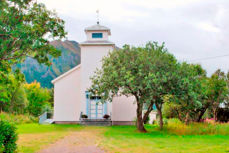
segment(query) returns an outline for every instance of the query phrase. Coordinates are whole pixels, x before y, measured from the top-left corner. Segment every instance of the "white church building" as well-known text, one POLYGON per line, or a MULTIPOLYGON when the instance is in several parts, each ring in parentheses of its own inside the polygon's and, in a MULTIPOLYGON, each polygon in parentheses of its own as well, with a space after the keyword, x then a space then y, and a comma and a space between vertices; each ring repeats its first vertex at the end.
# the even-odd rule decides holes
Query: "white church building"
POLYGON ((114 97, 112 102, 108 102, 103 104, 99 103, 100 98, 92 95, 87 91, 91 87, 91 82, 90 78, 94 73, 97 68, 101 68, 102 64, 101 59, 109 53, 107 52, 114 50, 116 44, 108 40, 111 34, 111 30, 108 28, 99 24, 99 21, 97 24, 86 28, 85 27, 86 41, 80 43, 81 53, 81 64, 75 67, 53 80, 52 82, 54 85, 54 115, 53 117, 54 123, 59 124, 80 123, 82 114, 87 115, 88 119, 92 120, 97 120, 102 119, 105 114, 109 115, 112 125, 127 125, 132 124, 136 117, 136 106, 134 97, 127 97, 123 96, 119 97, 114 97))

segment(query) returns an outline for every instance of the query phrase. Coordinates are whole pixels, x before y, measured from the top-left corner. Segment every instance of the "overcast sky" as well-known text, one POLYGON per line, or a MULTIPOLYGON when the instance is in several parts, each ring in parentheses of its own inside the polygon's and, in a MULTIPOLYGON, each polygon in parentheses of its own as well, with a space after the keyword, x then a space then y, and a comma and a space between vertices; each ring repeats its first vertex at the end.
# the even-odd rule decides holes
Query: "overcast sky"
POLYGON ((111 30, 111 36, 110 40, 114 42, 118 47, 122 47, 124 44, 128 44, 137 46, 142 45, 149 41, 153 41, 164 42, 169 51, 175 55, 180 61, 187 61, 201 64, 207 70, 209 75, 219 68, 220 68, 226 72, 229 70, 229 0, 111 0, 37 0, 40 2, 44 2, 49 9, 55 9, 59 16, 66 21, 66 31, 68 31, 68 39, 80 42, 85 40, 84 28, 91 25, 96 24, 96 10, 99 9, 99 14, 100 24, 109 27, 111 30), (221 56, 223 55, 228 55, 223 57, 208 59, 211 57, 221 56))

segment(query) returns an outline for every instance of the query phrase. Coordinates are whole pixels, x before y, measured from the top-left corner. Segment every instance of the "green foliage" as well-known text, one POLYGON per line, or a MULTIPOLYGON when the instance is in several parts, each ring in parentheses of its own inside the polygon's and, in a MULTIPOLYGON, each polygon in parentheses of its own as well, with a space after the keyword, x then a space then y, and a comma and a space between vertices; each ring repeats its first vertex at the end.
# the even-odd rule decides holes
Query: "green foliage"
POLYGON ((59 18, 54 11, 50 11, 46 9, 45 5, 37 2, 33 0, 2 0, 0 4, 0 40, 0 62, 2 66, 7 60, 10 65, 17 63, 24 59, 28 56, 32 57, 40 63, 44 63, 50 65, 48 54, 54 57, 58 57, 61 53, 59 51, 49 44, 49 39, 60 39, 65 37, 66 33, 64 30, 64 21, 59 18))
POLYGON ((169 119, 168 122, 167 127, 166 125, 165 130, 172 134, 181 135, 229 135, 229 124, 225 123, 191 123, 188 125, 185 124, 179 120, 175 118, 171 119, 169 119))
POLYGON ((201 79, 205 78, 206 73, 200 65, 189 64, 185 63, 181 63, 178 68, 178 70, 179 82, 177 85, 177 89, 179 90, 177 95, 173 96, 172 100, 173 104, 169 104, 172 106, 173 112, 174 114, 174 112, 177 114, 178 118, 184 121, 185 121, 187 125, 194 114, 196 113, 193 111, 202 107, 202 103, 201 102, 204 96, 205 96, 202 91, 201 80, 201 79))
POLYGON ((14 153, 17 147, 16 143, 17 139, 16 129, 15 126, 14 126, 8 122, 4 121, 1 121, 0 119, 0 148, 3 153, 14 153))
POLYGON ((47 102, 43 104, 41 112, 43 112, 41 113, 45 112, 53 113, 53 108, 49 102, 47 102))
POLYGON ((102 69, 97 71, 94 77, 92 77, 92 86, 90 90, 93 93, 102 96, 103 101, 109 100, 110 102, 114 96, 124 95, 127 96, 135 96, 137 104, 137 117, 138 128, 140 131, 144 131, 143 122, 147 117, 152 110, 153 103, 156 105, 158 113, 160 117, 161 123, 161 129, 163 126, 162 113, 161 111, 164 99, 170 95, 173 95, 173 97, 179 97, 179 100, 185 96, 189 96, 196 97, 192 95, 195 91, 187 92, 190 95, 183 95, 183 89, 190 91, 190 89, 194 89, 194 85, 191 82, 190 77, 188 77, 188 73, 182 74, 184 69, 188 68, 187 72, 191 72, 194 68, 199 71, 196 73, 202 73, 202 69, 197 66, 192 66, 185 63, 183 64, 179 64, 174 56, 168 52, 164 45, 165 44, 159 45, 155 42, 153 43, 149 43, 142 47, 131 47, 126 45, 122 48, 124 49, 116 50, 108 54, 108 56, 103 59, 102 69), (145 115, 142 115, 142 113, 143 105, 147 106, 145 115), (190 84, 187 89, 185 89, 187 84, 190 84))
POLYGON ((27 108, 28 112, 36 117, 42 114, 43 113, 42 110, 49 101, 51 99, 50 92, 48 89, 41 88, 39 83, 35 82, 34 82, 30 84, 25 84, 24 86, 27 94, 27 98, 29 102, 29 103, 27 108))
POLYGON ((5 121, 16 124, 20 124, 31 123, 36 123, 38 122, 38 118, 35 117, 27 114, 16 114, 18 115, 14 114, 6 113, 2 112, 1 114, 0 112, 0 120, 5 121))
POLYGON ((204 70, 200 66, 196 65, 189 65, 184 62, 180 70, 181 70, 180 76, 187 80, 183 80, 179 83, 181 91, 182 96, 175 97, 175 100, 172 98, 167 101, 164 105, 163 113, 164 113, 166 117, 170 118, 171 117, 176 117, 185 122, 188 123, 191 121, 195 121, 200 122, 205 117, 214 116, 216 121, 216 115, 220 105, 226 101, 228 96, 229 90, 227 86, 226 77, 224 73, 218 70, 210 77, 206 77, 204 70))
POLYGON ((19 70, 15 70, 15 72, 5 73, 1 73, 5 75, 0 76, 0 112, 1 110, 8 111, 13 111, 13 109, 18 109, 16 110, 21 111, 26 104, 26 95, 25 95, 23 90, 22 87, 21 87, 24 82, 24 75, 20 73, 20 71, 19 70))
POLYGON ((179 111, 181 111, 181 106, 173 102, 165 102, 163 105, 163 107, 162 112, 164 117, 167 118, 179 118, 179 111))
POLYGON ((12 97, 9 108, 9 112, 14 113, 22 114, 26 112, 25 109, 27 107, 28 103, 27 96, 24 88, 23 85, 20 85, 12 97))
POLYGON ((217 70, 208 80, 207 98, 213 111, 214 117, 216 122, 217 120, 217 112, 220 105, 221 104, 225 102, 229 94, 229 88, 228 88, 226 75, 221 70, 217 70))
MULTIPOLYGON (((166 125, 168 124, 168 119, 167 118, 163 118, 163 124, 166 125)), ((156 121, 156 123, 160 128, 160 120, 159 117, 156 121)))

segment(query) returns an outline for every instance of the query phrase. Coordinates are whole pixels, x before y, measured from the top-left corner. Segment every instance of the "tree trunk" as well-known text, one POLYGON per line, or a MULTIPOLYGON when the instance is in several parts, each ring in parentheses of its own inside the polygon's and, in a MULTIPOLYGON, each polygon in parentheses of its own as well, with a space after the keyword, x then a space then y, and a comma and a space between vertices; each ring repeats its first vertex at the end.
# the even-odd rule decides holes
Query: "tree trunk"
POLYGON ((181 121, 182 121, 181 113, 179 113, 179 112, 176 108, 175 110, 177 114, 178 119, 181 121))
POLYGON ((143 123, 146 123, 144 122, 148 119, 147 118, 153 109, 153 106, 154 102, 151 102, 151 103, 148 107, 146 112, 145 113, 143 117, 143 123))
POLYGON ((185 124, 188 125, 189 123, 189 112, 187 112, 185 118, 185 124))
POLYGON ((198 116, 197 120, 195 121, 200 122, 203 116, 207 109, 208 108, 205 108, 201 110, 199 115, 198 116))
POLYGON ((137 122, 137 127, 138 131, 143 132, 147 132, 144 126, 144 123, 141 117, 140 116, 140 119, 138 115, 137 122))
POLYGON ((142 112, 143 104, 141 104, 141 103, 137 101, 137 127, 138 131, 142 132, 146 132, 146 129, 144 128, 144 124, 142 116, 142 112))
POLYGON ((160 126, 160 130, 164 129, 163 128, 163 118, 161 108, 158 104, 155 104, 159 115, 160 126))
POLYGON ((0 100, 0 113, 2 113, 3 105, 2 107, 3 103, 2 100, 1 102, 0 100))
POLYGON ((213 117, 215 122, 217 122, 217 109, 215 108, 213 108, 213 117))

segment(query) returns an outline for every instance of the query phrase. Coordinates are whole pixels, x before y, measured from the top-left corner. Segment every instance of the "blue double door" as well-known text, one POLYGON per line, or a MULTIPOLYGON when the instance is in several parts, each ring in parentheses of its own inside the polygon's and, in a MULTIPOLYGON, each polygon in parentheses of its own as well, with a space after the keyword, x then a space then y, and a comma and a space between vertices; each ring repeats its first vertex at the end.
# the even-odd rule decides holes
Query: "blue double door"
POLYGON ((107 114, 107 103, 101 103, 101 97, 96 96, 92 96, 88 93, 85 94, 89 94, 85 97, 87 97, 87 102, 86 111, 89 119, 102 119, 105 114, 107 114))

